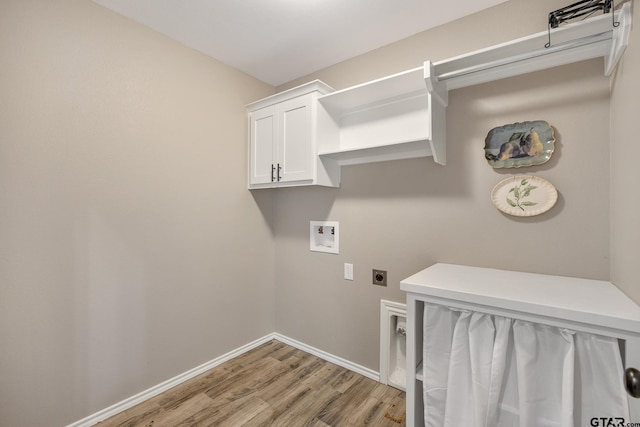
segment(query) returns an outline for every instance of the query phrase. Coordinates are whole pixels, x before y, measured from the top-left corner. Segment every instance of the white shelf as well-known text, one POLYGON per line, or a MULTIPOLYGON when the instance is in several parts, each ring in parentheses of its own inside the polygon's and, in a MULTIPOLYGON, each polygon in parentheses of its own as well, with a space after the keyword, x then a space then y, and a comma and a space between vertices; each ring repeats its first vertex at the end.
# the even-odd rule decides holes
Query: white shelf
POLYGON ((338 117, 396 102, 425 94, 426 88, 424 81, 424 67, 419 67, 413 69, 341 90, 322 96, 318 100, 331 116, 338 117))
POLYGON ((544 48, 549 39, 549 33, 545 31, 463 55, 437 62, 425 61, 425 78, 428 90, 446 105, 448 91, 454 89, 478 84, 599 57, 605 57, 605 75, 611 74, 626 47, 631 27, 631 3, 625 3, 621 9, 615 12, 615 20, 620 24, 614 28, 612 14, 604 14, 578 22, 565 25, 552 30, 550 36, 551 44, 549 48, 544 48))
POLYGON ((516 317, 533 316, 541 323, 540 319, 545 318, 552 324, 557 321, 565 324, 571 322, 595 328, 611 329, 640 336, 640 307, 631 300, 610 282, 594 280, 483 268, 446 264, 436 264, 408 278, 401 281, 401 289, 406 292, 422 295, 441 300, 446 300, 457 306, 468 304, 485 307, 489 310, 506 310, 516 317))
POLYGON ((431 96, 427 90, 424 79, 424 67, 419 67, 396 74, 325 95, 318 98, 320 113, 319 126, 322 149, 320 155, 323 159, 336 161, 340 166, 421 157, 433 156, 435 163, 445 164, 444 128, 434 129, 432 125, 433 120, 444 115, 444 107, 433 106, 431 96))
POLYGON ((431 156, 432 154, 430 145, 428 140, 421 140, 419 141, 413 141, 394 143, 386 145, 349 149, 332 152, 320 153, 320 157, 336 160, 340 166, 360 164, 391 160, 395 160, 431 156))

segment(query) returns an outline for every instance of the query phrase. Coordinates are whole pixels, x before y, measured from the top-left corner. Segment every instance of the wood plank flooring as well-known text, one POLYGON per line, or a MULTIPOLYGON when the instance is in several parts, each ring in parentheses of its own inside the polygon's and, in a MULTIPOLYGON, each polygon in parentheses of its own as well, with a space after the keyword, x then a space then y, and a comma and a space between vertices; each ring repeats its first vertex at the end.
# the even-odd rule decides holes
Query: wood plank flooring
POLYGON ((99 427, 125 426, 129 427, 226 426, 232 427, 241 426, 315 427, 362 426, 390 427, 405 426, 405 393, 377 382, 280 342, 273 340, 254 349, 143 403, 98 424, 99 427))

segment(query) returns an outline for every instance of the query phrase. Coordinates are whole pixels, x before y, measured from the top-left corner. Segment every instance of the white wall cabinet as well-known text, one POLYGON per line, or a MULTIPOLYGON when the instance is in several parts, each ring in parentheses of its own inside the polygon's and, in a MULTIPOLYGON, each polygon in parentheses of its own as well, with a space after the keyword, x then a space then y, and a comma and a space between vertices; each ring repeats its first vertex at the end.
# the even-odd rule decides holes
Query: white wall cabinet
POLYGON ((308 185, 339 186, 339 168, 331 162, 323 163, 318 157, 316 140, 317 106, 316 100, 320 95, 330 93, 333 89, 318 80, 312 82, 258 101, 247 106, 249 113, 249 175, 248 180, 250 189, 308 185))

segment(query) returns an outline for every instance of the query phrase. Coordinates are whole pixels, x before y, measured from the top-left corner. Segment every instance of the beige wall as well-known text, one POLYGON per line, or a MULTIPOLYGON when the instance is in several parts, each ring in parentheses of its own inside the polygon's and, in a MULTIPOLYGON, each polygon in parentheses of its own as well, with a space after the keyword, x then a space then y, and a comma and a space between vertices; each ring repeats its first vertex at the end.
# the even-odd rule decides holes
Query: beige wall
POLYGON ((640 304, 640 282, 636 268, 640 259, 640 192, 638 188, 640 181, 640 168, 638 164, 640 157, 640 144, 638 136, 638 122, 640 107, 640 52, 640 31, 637 26, 640 21, 640 10, 636 2, 633 15, 635 29, 631 32, 629 44, 612 80, 613 86, 611 104, 611 280, 628 295, 640 304))
POLYGON ((273 93, 273 88, 129 21, 86 0, 3 0, 0 15, 0 222, 0 426, 58 426, 73 422, 274 331, 273 244, 270 222, 271 200, 269 193, 253 194, 246 190, 246 115, 244 104, 273 93))
MULTIPOLYGON (((375 370, 379 369, 379 299, 404 301, 405 295, 398 289, 400 280, 436 262, 443 262, 600 279, 609 279, 609 79, 603 75, 602 60, 595 60, 450 92, 447 114, 448 165, 441 167, 428 158, 343 167, 341 189, 312 188, 279 190, 275 197, 276 264, 276 327, 279 332, 375 370), (492 170, 483 157, 484 138, 491 128, 513 122, 544 119, 556 127, 556 152, 547 164, 518 170, 492 170), (531 173, 547 179, 557 187, 560 198, 553 210, 542 216, 523 219, 503 215, 492 204, 489 197, 493 185, 515 173, 531 173), (308 220, 340 220, 340 255, 308 252, 308 220), (371 285, 371 268, 388 269, 389 285, 386 289, 371 285), (341 279, 344 262, 354 263, 355 281, 341 279)), ((565 4, 514 0, 489 10, 394 44, 301 79, 320 78, 337 89, 421 65, 423 59, 439 59, 547 29, 545 24, 548 10, 565 4)))
MULTIPOLYGON (((437 261, 604 279, 612 278, 626 293, 640 299, 632 274, 640 232, 634 214, 640 205, 636 189, 634 106, 637 102, 638 34, 634 35, 616 78, 610 116, 609 79, 602 75, 602 62, 596 60, 451 92, 448 113, 448 166, 440 167, 427 158, 345 167, 341 189, 313 188, 246 191, 246 104, 274 92, 272 88, 84 0, 3 1, 0 17, 0 376, 0 425, 50 426, 68 424, 275 330, 311 345, 378 371, 379 299, 404 300, 399 280, 437 261), (540 175, 555 184, 560 194, 558 205, 546 215, 523 220, 499 214, 488 199, 491 187, 514 170, 492 170, 483 159, 484 136, 492 127, 535 118, 547 120, 557 128, 557 151, 548 164, 516 171, 540 175), (309 220, 340 220, 341 228, 340 256, 308 251, 309 220), (389 270, 389 288, 370 286, 370 268, 389 270), (342 263, 355 263, 355 282, 342 280, 342 263), (609 121, 612 125, 612 155, 609 159, 609 121)), ((441 59, 545 29, 547 11, 566 4, 513 0, 495 8, 418 35, 292 82, 279 90, 317 77, 339 89, 420 65, 424 59, 441 59)))

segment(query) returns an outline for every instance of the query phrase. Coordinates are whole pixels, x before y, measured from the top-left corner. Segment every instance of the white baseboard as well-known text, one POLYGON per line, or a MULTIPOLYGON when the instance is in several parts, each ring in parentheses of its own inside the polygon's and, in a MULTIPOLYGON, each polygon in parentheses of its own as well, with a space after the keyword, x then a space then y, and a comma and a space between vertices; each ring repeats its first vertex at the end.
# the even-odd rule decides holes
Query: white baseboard
POLYGON ((379 373, 370 369, 305 344, 277 333, 272 333, 214 359, 146 390, 67 426, 68 427, 90 427, 106 419, 160 394, 219 365, 248 351, 273 339, 314 355, 322 359, 340 366, 379 382, 380 378, 379 373))
POLYGON ((322 359, 340 366, 362 375, 366 377, 379 382, 380 378, 379 373, 375 371, 342 358, 331 354, 282 335, 278 333, 273 334, 274 339, 306 352, 314 355, 322 359))
POLYGON ((154 397, 170 389, 215 367, 254 348, 267 342, 275 338, 273 333, 240 347, 214 359, 146 390, 87 417, 68 425, 67 427, 88 427, 93 426, 99 422, 126 410, 136 405, 154 397))

